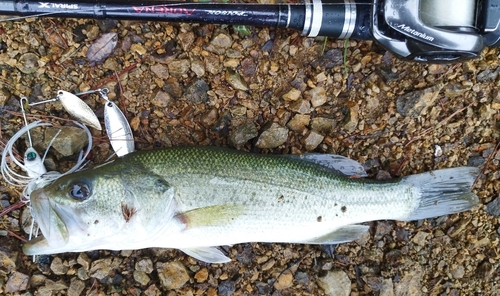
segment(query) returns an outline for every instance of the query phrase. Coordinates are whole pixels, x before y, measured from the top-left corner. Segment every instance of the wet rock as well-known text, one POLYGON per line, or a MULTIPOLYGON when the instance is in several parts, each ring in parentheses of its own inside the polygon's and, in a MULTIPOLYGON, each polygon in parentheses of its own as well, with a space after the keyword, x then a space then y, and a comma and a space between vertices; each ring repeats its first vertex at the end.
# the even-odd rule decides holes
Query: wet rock
POLYGON ((91 262, 91 259, 89 259, 86 253, 80 253, 77 259, 77 263, 81 265, 85 270, 89 270, 91 262))
POLYGON ((423 273, 420 267, 416 266, 413 268, 409 268, 407 273, 401 278, 399 282, 395 283, 394 291, 396 296, 411 295, 422 295, 422 289, 421 291, 423 277, 423 273))
POLYGON ((309 100, 314 108, 320 106, 321 106, 327 102, 327 97, 325 89, 322 87, 316 87, 308 91, 304 92, 304 97, 309 100))
POLYGON ((155 284, 151 284, 144 292, 144 295, 149 296, 153 296, 162 295, 161 291, 157 288, 155 284))
POLYGON ((28 53, 24 53, 19 59, 16 64, 16 66, 22 73, 27 74, 31 74, 37 71, 42 65, 42 64, 39 58, 36 54, 29 52, 28 53))
POLYGON ((393 283, 391 279, 383 279, 382 282, 380 289, 380 293, 379 296, 394 296, 394 287, 393 283))
POLYGON ((274 288, 277 290, 282 290, 291 287, 293 283, 293 279, 294 279, 292 271, 289 269, 287 270, 285 270, 278 278, 274 284, 274 288))
POLYGON ((255 145, 259 148, 263 149, 268 148, 275 148, 285 143, 288 138, 288 129, 282 126, 277 123, 270 123, 263 128, 261 133, 255 145))
POLYGON ((175 60, 169 63, 168 64, 168 68, 170 75, 174 76, 175 77, 181 77, 189 71, 190 67, 190 61, 186 59, 181 59, 183 60, 175 60))
POLYGON ((388 234, 389 234, 392 229, 392 223, 382 221, 378 221, 380 222, 377 222, 377 225, 374 237, 375 240, 379 240, 383 238, 382 237, 388 234))
POLYGON ((148 284, 150 280, 149 276, 143 271, 138 270, 134 270, 133 275, 134 279, 139 283, 144 286, 148 284))
POLYGON ((11 94, 7 89, 2 87, 1 89, 0 87, 0 107, 1 107, 5 106, 6 102, 10 99, 11 94))
POLYGON ((205 282, 208 278, 209 274, 207 268, 201 268, 194 276, 195 280, 199 283, 201 283, 205 282))
POLYGON ((312 62, 311 61, 311 66, 315 68, 318 67, 324 67, 325 69, 329 69, 339 65, 342 65, 343 61, 343 51, 340 49, 332 49, 328 51, 324 53, 324 55, 317 59, 312 62))
POLYGON ((230 69, 229 68, 226 72, 225 77, 226 81, 234 88, 238 90, 246 91, 249 90, 248 85, 244 79, 235 71, 230 69))
POLYGON ((233 281, 228 280, 224 281, 221 281, 218 287, 218 296, 226 296, 233 295, 233 294, 235 291, 235 282, 233 281))
POLYGON ((311 130, 305 137, 302 141, 307 151, 312 151, 317 148, 319 144, 321 144, 324 138, 324 136, 320 134, 315 131, 311 130))
POLYGON ((500 216, 500 197, 498 197, 486 205, 486 210, 489 214, 497 217, 500 216))
POLYGON ((85 282, 76 278, 72 278, 71 281, 70 285, 68 289, 67 294, 69 296, 77 296, 81 295, 85 287, 85 282))
POLYGON ((8 249, 3 246, 0 246, 0 262, 1 270, 0 272, 6 272, 7 274, 11 272, 16 269, 17 264, 16 263, 18 259, 18 252, 12 252, 14 251, 8 249))
POLYGON ((98 279, 101 280, 109 275, 110 271, 117 268, 120 264, 121 263, 121 259, 117 258, 111 259, 113 258, 103 258, 105 259, 100 259, 93 261, 90 269, 89 272, 90 277, 93 277, 98 279))
POLYGON ((154 64, 156 65, 151 66, 151 70, 158 78, 163 79, 167 79, 169 78, 169 74, 168 67, 164 66, 166 65, 158 64, 154 64))
POLYGON ((105 59, 111 55, 116 47, 118 40, 118 36, 116 32, 107 33, 103 34, 92 43, 88 48, 86 56, 90 66, 94 66, 94 65, 102 63, 105 59))
POLYGON ((161 91, 157 91, 154 97, 151 101, 152 104, 158 107, 163 108, 167 107, 172 101, 172 97, 166 92, 161 91))
POLYGON ((83 129, 75 127, 69 126, 64 126, 60 127, 50 127, 45 130, 44 141, 44 150, 55 136, 60 129, 61 131, 52 144, 52 147, 63 156, 70 156, 77 153, 81 150, 88 144, 88 140, 87 135, 83 129))
POLYGON ((15 271, 11 273, 7 281, 5 291, 8 293, 12 293, 26 290, 29 282, 29 276, 19 272, 15 271))
POLYGON ((177 260, 173 262, 163 263, 157 263, 157 269, 161 284, 165 289, 178 289, 182 288, 189 279, 190 278, 188 274, 187 270, 183 264, 177 260))
POLYGON ((465 273, 465 271, 464 266, 460 265, 459 265, 451 268, 450 272, 454 279, 460 279, 464 277, 465 273))
POLYGON ((330 134, 335 129, 336 125, 336 121, 337 120, 328 118, 320 117, 316 117, 311 120, 311 126, 310 124, 311 129, 321 134, 326 135, 330 134))
POLYGON ((484 261, 478 266, 477 275, 479 278, 484 279, 488 279, 492 276, 495 271, 495 269, 491 263, 486 260, 487 261, 484 261))
POLYGON ((252 120, 233 120, 237 125, 232 127, 229 133, 228 140, 228 144, 234 147, 240 146, 244 144, 250 140, 258 136, 258 130, 255 124, 252 120))
POLYGON ((203 62, 199 59, 193 59, 191 62, 191 71, 192 71, 198 76, 196 77, 201 77, 205 75, 205 66, 203 62))
POLYGON ((67 270, 68 272, 69 267, 63 263, 62 259, 58 257, 55 257, 50 266, 50 268, 53 272, 54 274, 61 275, 66 274, 67 270))
POLYGON ((182 87, 177 79, 173 77, 171 77, 165 81, 165 86, 164 84, 163 90, 168 93, 175 98, 177 98, 181 97, 184 91, 184 88, 182 87))
POLYGON ((318 286, 322 289, 326 295, 336 296, 340 296, 344 295, 346 296, 350 295, 351 289, 351 282, 349 278, 345 272, 341 270, 334 270, 332 271, 328 271, 326 275, 322 277, 318 278, 317 282, 318 286))
POLYGON ((427 238, 429 235, 429 233, 421 231, 420 231, 412 238, 412 242, 420 246, 424 246, 427 242, 428 241, 427 238))
POLYGON ((250 77, 254 76, 257 72, 257 66, 253 59, 250 57, 243 59, 241 63, 242 69, 242 75, 246 77, 250 77))
POLYGON ((293 88, 286 93, 282 95, 282 98, 286 101, 294 101, 298 100, 301 96, 301 91, 295 88, 293 88))
POLYGON ((295 280, 299 283, 304 284, 308 284, 310 281, 309 275, 305 272, 297 272, 295 275, 295 280))
POLYGON ((345 120, 344 121, 344 127, 347 131, 351 133, 355 131, 358 124, 359 118, 359 105, 355 103, 350 103, 345 107, 347 107, 345 120))
POLYGON ((494 70, 493 70, 489 68, 485 70, 478 73, 476 77, 477 81, 480 82, 488 82, 495 81, 497 78, 500 71, 500 67, 499 67, 494 70))
POLYGON ((50 280, 52 279, 47 279, 45 284, 45 288, 48 290, 53 291, 59 291, 68 289, 68 287, 62 280, 56 281, 50 280))
POLYGON ((231 37, 228 35, 224 33, 220 33, 214 37, 210 42, 206 49, 211 52, 219 54, 224 54, 226 50, 226 49, 230 48, 233 42, 231 37))
POLYGON ((184 95, 187 99, 196 104, 201 103, 208 101, 208 97, 207 92, 210 89, 207 83, 202 79, 196 79, 188 86, 184 95))
POLYGON ((467 164, 469 166, 479 167, 485 163, 485 158, 481 156, 472 156, 468 159, 467 164))
POLYGON ((396 102, 396 106, 397 112, 404 116, 413 117, 417 117, 425 114, 428 107, 432 106, 439 95, 439 93, 443 87, 443 84, 438 84, 438 85, 420 90, 416 90, 403 95, 398 97, 396 102))
POLYGON ((36 287, 38 287, 42 285, 46 282, 46 276, 41 274, 36 274, 32 275, 29 282, 31 288, 36 287))
POLYGON ((152 272, 153 270, 153 263, 151 259, 147 258, 146 259, 142 259, 136 262, 135 267, 135 269, 146 273, 148 274, 152 272))
POLYGON ((306 126, 309 125, 310 117, 310 115, 304 114, 297 114, 287 123, 287 127, 291 130, 297 132, 301 134, 306 130, 306 126))
POLYGON ((195 39, 195 36, 193 32, 191 31, 187 32, 183 32, 179 34, 178 35, 178 39, 180 40, 180 44, 183 50, 186 51, 188 50, 193 43, 195 39))
POLYGON ((301 99, 298 99, 300 100, 295 101, 290 104, 290 110, 297 113, 303 114, 307 114, 311 113, 311 106, 309 101, 301 99))

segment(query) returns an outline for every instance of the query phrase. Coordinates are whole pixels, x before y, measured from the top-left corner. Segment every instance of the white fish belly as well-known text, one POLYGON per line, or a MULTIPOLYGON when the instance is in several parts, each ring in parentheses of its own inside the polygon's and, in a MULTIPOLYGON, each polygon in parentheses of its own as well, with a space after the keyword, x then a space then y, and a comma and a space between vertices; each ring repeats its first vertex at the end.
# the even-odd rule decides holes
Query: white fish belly
POLYGON ((235 218, 226 220, 222 219, 215 225, 187 227, 179 233, 179 238, 175 239, 177 247, 207 246, 232 244, 246 242, 284 242, 297 243, 311 241, 346 225, 376 220, 393 219, 403 219, 409 216, 418 203, 416 195, 409 186, 399 185, 394 183, 385 185, 359 184, 343 188, 332 186, 325 188, 311 188, 307 191, 280 187, 265 183, 257 183, 253 181, 202 177, 196 180, 198 186, 188 186, 188 181, 178 183, 176 198, 178 212, 184 212, 196 209, 218 205, 241 205, 245 210, 235 218))

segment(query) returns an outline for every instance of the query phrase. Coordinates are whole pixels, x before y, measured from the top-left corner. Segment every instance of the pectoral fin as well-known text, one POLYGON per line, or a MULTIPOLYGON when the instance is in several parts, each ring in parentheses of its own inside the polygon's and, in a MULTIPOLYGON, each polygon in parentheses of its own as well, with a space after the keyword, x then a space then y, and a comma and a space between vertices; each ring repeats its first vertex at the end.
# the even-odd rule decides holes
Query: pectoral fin
POLYGON ((311 244, 338 244, 355 240, 359 238, 369 230, 369 226, 361 225, 348 225, 334 231, 325 235, 305 241, 301 241, 300 243, 311 244))
POLYGON ((184 248, 180 250, 182 251, 188 255, 201 261, 203 261, 209 263, 226 263, 231 261, 231 259, 226 256, 219 250, 215 247, 199 247, 195 248, 184 248))
POLYGON ((195 209, 181 213, 179 213, 174 217, 186 226, 186 229, 197 227, 223 225, 229 223, 235 219, 245 214, 246 212, 246 207, 242 205, 216 205, 207 207, 195 209))

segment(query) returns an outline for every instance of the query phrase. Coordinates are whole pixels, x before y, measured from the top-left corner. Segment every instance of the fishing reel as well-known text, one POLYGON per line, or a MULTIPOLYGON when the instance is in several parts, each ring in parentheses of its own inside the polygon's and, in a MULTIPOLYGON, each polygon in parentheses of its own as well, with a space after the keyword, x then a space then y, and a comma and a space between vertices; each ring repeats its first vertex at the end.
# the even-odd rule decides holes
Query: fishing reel
POLYGON ((403 58, 420 62, 447 63, 474 58, 480 55, 485 46, 500 46, 500 0, 456 0, 452 1, 432 0, 374 0, 374 4, 371 17, 371 32, 374 38, 388 50, 403 58))

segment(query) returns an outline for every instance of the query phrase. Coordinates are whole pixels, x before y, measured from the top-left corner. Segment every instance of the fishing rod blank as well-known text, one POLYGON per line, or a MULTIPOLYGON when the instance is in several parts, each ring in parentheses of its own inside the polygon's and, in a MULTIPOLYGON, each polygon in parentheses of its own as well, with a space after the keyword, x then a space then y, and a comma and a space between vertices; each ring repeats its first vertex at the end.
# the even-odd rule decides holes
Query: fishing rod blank
POLYGON ((203 23, 245 25, 262 27, 290 28, 300 31, 302 35, 313 37, 320 35, 343 39, 351 37, 355 39, 372 39, 370 32, 370 6, 368 2, 362 2, 351 0, 308 0, 304 3, 298 4, 287 3, 275 4, 229 3, 152 2, 141 2, 134 4, 119 2, 115 0, 86 2, 72 1, 49 1, 47 2, 15 0, 11 1, 0 1, 0 14, 23 16, 40 16, 76 18, 143 20, 173 22, 203 23))

